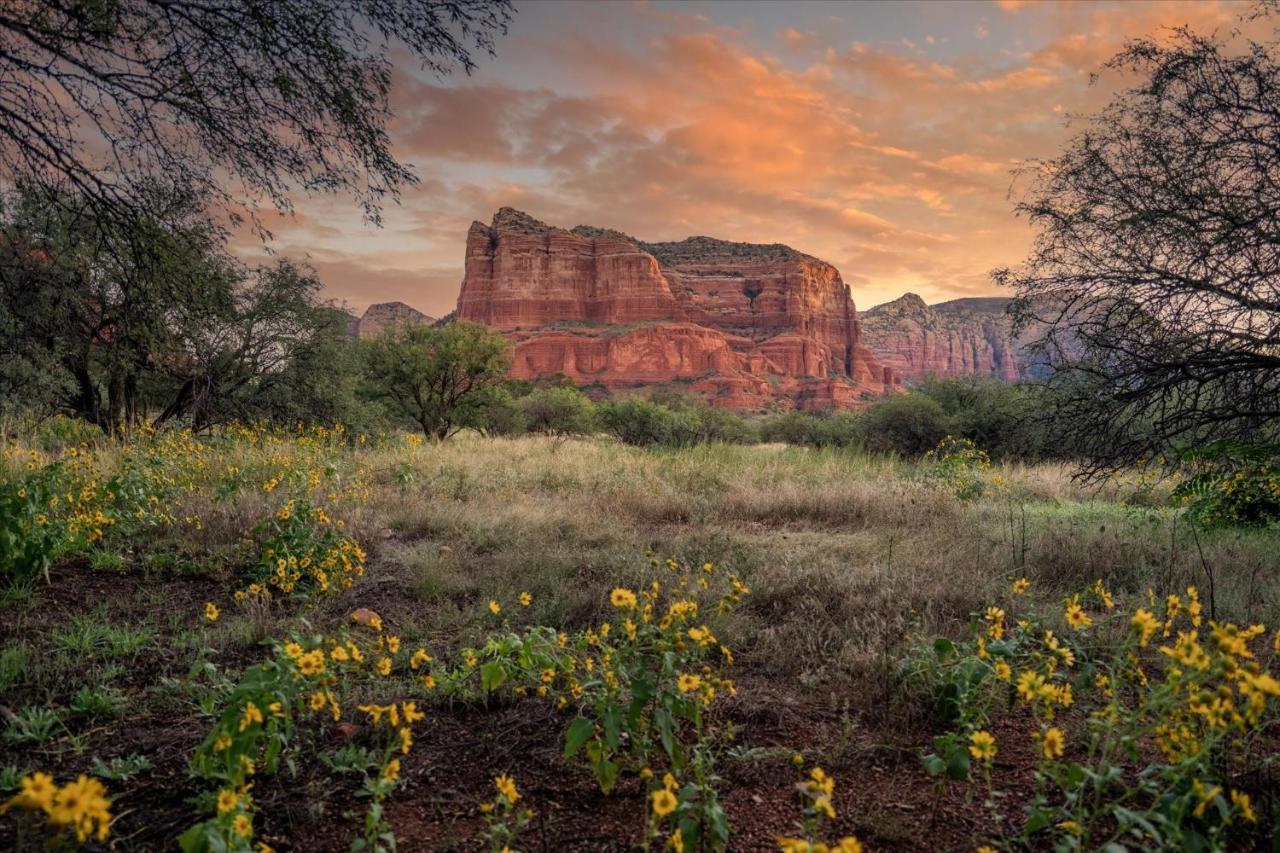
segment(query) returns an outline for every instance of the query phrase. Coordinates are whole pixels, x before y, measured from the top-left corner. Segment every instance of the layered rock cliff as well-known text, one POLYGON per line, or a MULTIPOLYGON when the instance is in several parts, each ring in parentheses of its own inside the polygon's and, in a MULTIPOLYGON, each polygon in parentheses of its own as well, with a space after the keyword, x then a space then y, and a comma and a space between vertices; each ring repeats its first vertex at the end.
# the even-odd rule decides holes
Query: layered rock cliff
POLYGON ((870 309, 861 315, 864 340, 898 376, 909 382, 931 375, 946 377, 973 375, 989 375, 1012 381, 1027 377, 1029 366, 1020 343, 1012 336, 1012 320, 1006 310, 1011 300, 1006 297, 964 298, 929 306, 916 294, 908 293, 896 300, 870 309))
POLYGON ((503 207, 489 225, 474 222, 468 233, 464 278, 456 312, 459 319, 477 322, 506 333, 514 342, 512 375, 530 379, 561 373, 579 382, 612 388, 683 381, 715 403, 737 408, 755 408, 777 401, 810 409, 854 406, 897 385, 894 375, 862 341, 858 318, 847 287, 833 266, 782 245, 744 244, 698 236, 674 243, 644 243, 620 232, 586 226, 566 230, 546 225, 519 211, 503 207))
POLYGON ((370 305, 359 319, 354 321, 351 328, 351 334, 356 337, 367 338, 375 336, 388 326, 396 323, 407 322, 426 324, 434 323, 435 319, 402 302, 379 303, 370 305))

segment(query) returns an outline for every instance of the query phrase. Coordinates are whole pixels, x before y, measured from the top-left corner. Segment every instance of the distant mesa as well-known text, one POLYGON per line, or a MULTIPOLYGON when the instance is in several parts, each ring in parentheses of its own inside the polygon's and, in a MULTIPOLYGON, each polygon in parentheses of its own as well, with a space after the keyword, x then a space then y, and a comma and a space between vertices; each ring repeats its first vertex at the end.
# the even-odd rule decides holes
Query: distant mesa
POLYGON ((907 293, 895 300, 869 309, 861 315, 864 340, 904 382, 913 383, 931 375, 940 377, 991 376, 1011 381, 1042 377, 1048 369, 1044 357, 1034 352, 1030 344, 1041 336, 1043 330, 1034 323, 1015 336, 1013 318, 1009 311, 1013 297, 998 296, 961 298, 929 306, 915 293, 907 293))
POLYGON ((395 301, 370 305, 361 317, 353 320, 350 329, 351 336, 365 339, 375 336, 390 325, 404 322, 426 324, 434 324, 437 320, 402 302, 395 301))
POLYGON ((527 379, 563 374, 579 383, 612 389, 679 384, 719 405, 741 409, 761 408, 775 402, 811 410, 855 407, 899 386, 899 379, 864 342, 850 291, 832 265, 783 245, 738 243, 703 236, 670 243, 645 243, 621 232, 592 226, 558 229, 513 208, 501 208, 488 225, 475 221, 468 232, 464 276, 456 312, 458 319, 481 323, 507 335, 513 342, 512 374, 527 379))
POLYGON ((895 300, 869 309, 863 313, 863 331, 868 345, 905 381, 916 381, 927 375, 950 376, 989 375, 1013 381, 1023 377, 1024 369, 1017 348, 1010 345, 1012 320, 1006 312, 1011 299, 1007 297, 960 299, 929 306, 915 293, 907 293, 895 300))

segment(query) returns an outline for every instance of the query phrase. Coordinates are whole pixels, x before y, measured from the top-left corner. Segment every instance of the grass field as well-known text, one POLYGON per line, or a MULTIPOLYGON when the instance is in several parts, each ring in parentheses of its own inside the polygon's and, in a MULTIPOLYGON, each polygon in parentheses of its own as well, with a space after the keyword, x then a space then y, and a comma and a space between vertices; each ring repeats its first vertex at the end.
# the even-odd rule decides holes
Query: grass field
MULTIPOLYGON (((777 837, 856 838, 868 849, 969 849, 1017 837, 1054 767, 1084 753, 1091 712, 1109 704, 1085 696, 1130 625, 1085 592, 1092 626, 1074 629, 1062 603, 1097 583, 1121 614, 1144 606, 1180 632, 1165 596, 1200 601, 1206 623, 1280 626, 1280 540, 1274 533, 1196 532, 1167 507, 1168 484, 1127 477, 1085 487, 1060 466, 1001 466, 968 472, 971 496, 928 464, 774 445, 643 450, 600 439, 462 437, 436 446, 405 437, 355 441, 326 432, 290 438, 246 431, 205 440, 159 435, 128 446, 9 448, 3 470, 14 529, 21 529, 18 487, 62 497, 37 525, 51 564, 22 577, 12 568, 0 605, 1 795, 8 798, 25 774, 45 770, 60 784, 82 773, 101 779, 113 801, 106 845, 125 850, 173 849, 177 837, 202 824, 198 849, 266 844, 281 850, 340 850, 368 836, 371 850, 393 832, 401 849, 611 850, 715 847, 713 811, 722 808, 732 850, 778 849, 777 837), (1053 629, 1071 642, 1076 661, 1047 667, 1050 680, 1075 669, 1077 701, 1009 703, 974 699, 938 701, 951 670, 933 639, 951 638, 958 667, 992 659, 975 642, 996 605, 1012 638, 1053 629), (658 688, 677 716, 670 742, 641 748, 657 709, 618 724, 608 702, 629 702, 649 665, 700 675, 701 689, 658 688), (921 757, 941 749, 934 737, 958 729, 991 731, 1000 748, 993 761, 975 759, 967 782, 930 776, 921 757), (654 580, 732 603, 671 627, 641 619, 654 580), (283 706, 243 725, 247 678, 260 661, 276 661, 283 706), (351 643, 388 665, 387 676, 330 663, 323 676, 307 673, 299 653, 351 643), (303 569, 292 589, 263 596, 277 558, 308 553, 331 567, 321 583, 303 569), (365 707, 409 700, 423 713, 407 746, 365 707), (214 732, 223 731, 258 764, 248 775, 222 761, 214 732), (1067 757, 1049 762, 1038 753, 1049 725, 1067 732, 1067 757), (565 758, 565 733, 586 714, 584 752, 565 758), (835 780, 834 792, 797 785, 816 764, 835 780), (679 792, 675 815, 658 815, 657 794, 679 792), (495 793, 494 777, 511 776, 519 799, 495 793), (610 598, 614 589, 642 593, 635 609, 610 598), (701 822, 677 843, 670 836, 681 819, 701 822), (596 743, 618 766, 586 756, 596 743), (1025 577, 1030 589, 1015 597, 1009 585, 1025 577), (234 792, 220 813, 218 791, 234 792)), ((1224 766, 1223 818, 1210 827, 1188 810, 1185 824, 1220 847, 1262 843, 1276 817, 1276 713, 1268 682, 1257 681, 1266 710, 1192 770, 1224 766), (1236 794, 1248 792, 1258 821, 1245 820, 1236 794)), ((1086 847, 1115 831, 1113 811, 1087 827, 1031 832, 1032 847, 1074 839, 1086 847)), ((35 809, 0 817, 0 845, 36 844, 44 830, 35 809)), ((1257 679, 1277 669, 1271 636, 1255 635, 1247 656, 1257 679)), ((1115 765, 1135 773, 1155 750, 1155 739, 1115 765)), ((1166 656, 1155 652, 1144 665, 1154 680, 1166 656)), ((1084 821, 1070 797, 1060 816, 1084 821)), ((1252 694, 1238 682, 1239 707, 1252 694)))

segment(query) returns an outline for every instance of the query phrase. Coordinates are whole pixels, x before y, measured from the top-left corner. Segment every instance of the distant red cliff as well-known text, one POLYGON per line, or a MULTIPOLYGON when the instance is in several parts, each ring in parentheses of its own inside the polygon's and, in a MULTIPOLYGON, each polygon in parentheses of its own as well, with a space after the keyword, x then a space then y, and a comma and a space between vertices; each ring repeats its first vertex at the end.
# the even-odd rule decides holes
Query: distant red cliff
POLYGON ((529 380, 561 373, 579 383, 614 389, 681 382, 713 403, 739 409, 760 408, 776 401, 808 410, 856 407, 899 385, 896 376, 862 341, 859 320, 847 287, 834 266, 779 244, 743 244, 696 236, 679 242, 646 244, 619 232, 583 226, 569 230, 552 227, 510 208, 502 208, 489 225, 474 222, 468 233, 464 276, 456 316, 501 331, 513 341, 512 375, 529 380))
POLYGON ((930 306, 912 292, 893 301, 874 307, 863 313, 862 320, 865 340, 904 382, 914 382, 926 377, 991 376, 1010 381, 1027 379, 1044 370, 1043 362, 1030 351, 1027 345, 1041 334, 1039 327, 1031 327, 1016 336, 1008 309, 1012 298, 999 296, 956 299, 930 306))

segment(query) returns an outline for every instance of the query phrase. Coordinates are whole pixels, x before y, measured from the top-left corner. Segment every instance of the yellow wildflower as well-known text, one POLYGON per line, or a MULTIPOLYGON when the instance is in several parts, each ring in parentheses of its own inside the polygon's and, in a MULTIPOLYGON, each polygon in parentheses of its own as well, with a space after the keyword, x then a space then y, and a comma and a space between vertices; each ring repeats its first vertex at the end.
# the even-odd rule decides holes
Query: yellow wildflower
POLYGON ((652 805, 654 813, 660 818, 668 815, 674 811, 678 804, 676 796, 667 788, 663 788, 652 793, 652 805))
POLYGON ((261 711, 254 702, 248 701, 239 722, 239 731, 244 732, 255 723, 260 724, 264 722, 264 717, 261 711))
POLYGON ((1062 756, 1065 751, 1065 736, 1059 728, 1055 727, 1050 727, 1044 733, 1042 739, 1042 749, 1044 757, 1051 760, 1062 756))
POLYGON ((1230 792, 1230 797, 1233 804, 1241 813, 1241 816, 1247 821, 1253 823, 1257 823, 1257 816, 1252 806, 1250 797, 1247 793, 1232 789, 1230 792))
POLYGON ((36 771, 22 779, 20 792, 8 802, 30 810, 41 810, 47 813, 51 811, 53 799, 58 789, 51 774, 36 771))
POLYGON ((994 737, 988 732, 984 730, 979 730, 971 733, 969 751, 973 758, 988 762, 994 759, 997 751, 994 737))
POLYGON ((1067 603, 1065 609, 1065 617, 1069 625, 1074 628, 1079 629, 1086 628, 1093 624, 1093 620, 1089 616, 1083 609, 1079 602, 1079 595, 1073 597, 1067 603))
POLYGON ((239 804, 240 798, 234 789, 227 788, 220 790, 217 799, 217 813, 221 815, 235 810, 239 804))
POLYGON ((515 780, 507 774, 502 774, 495 778, 494 783, 497 790, 502 797, 510 804, 514 804, 519 800, 521 795, 518 791, 515 780))
POLYGON ((1151 639, 1160 627, 1160 621, 1152 612, 1140 607, 1134 614, 1131 620, 1131 625, 1139 630, 1139 644, 1144 647, 1148 645, 1151 639))
POLYGON ((702 680, 700 676, 686 673, 679 676, 677 680, 677 686, 680 692, 687 693, 697 690, 702 684, 702 680))

